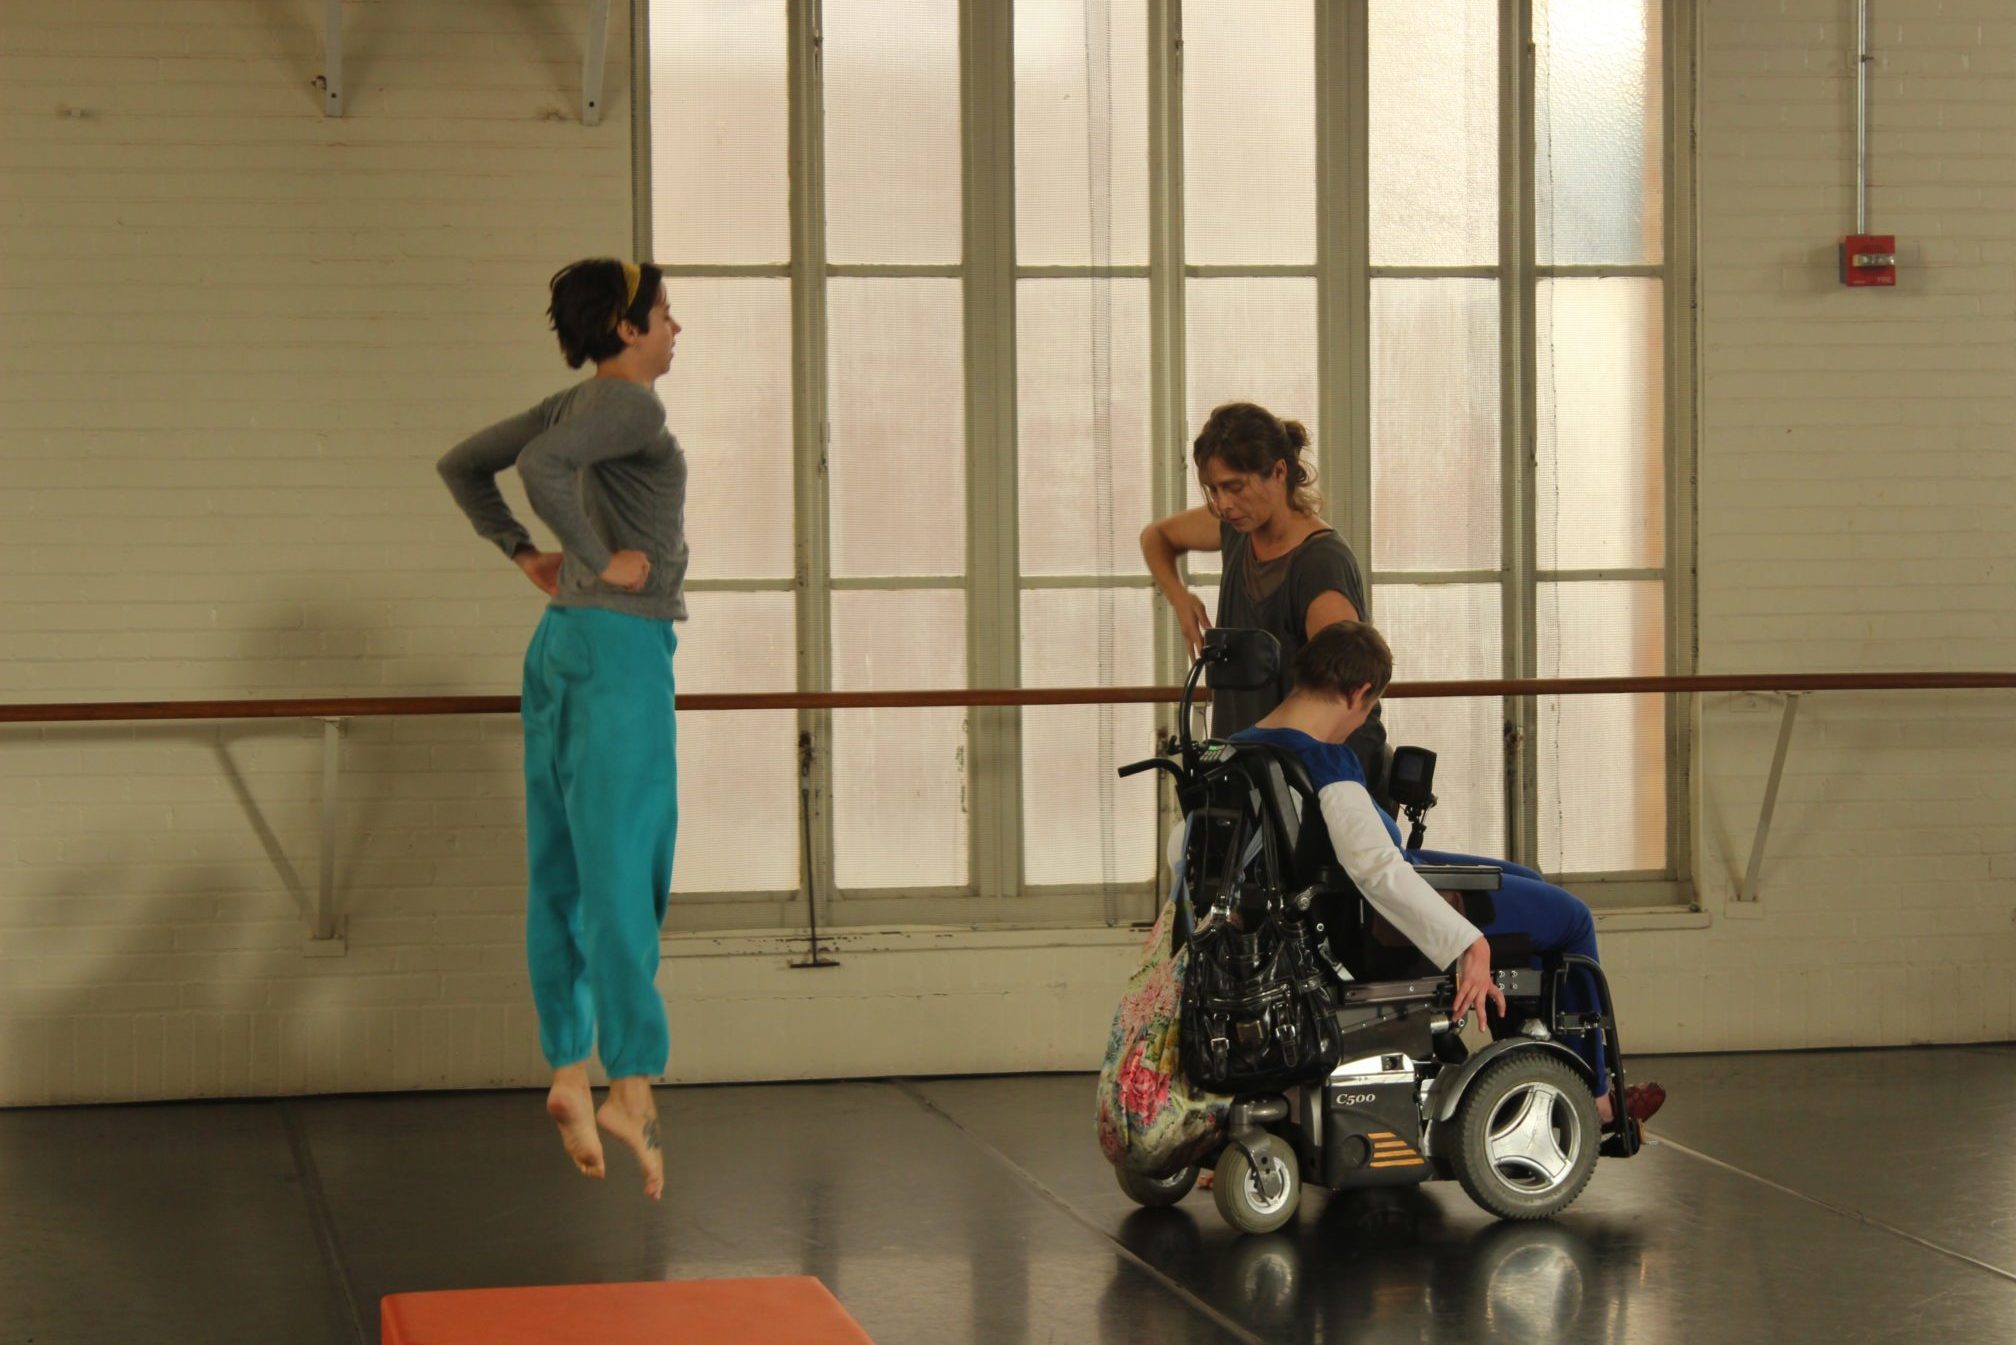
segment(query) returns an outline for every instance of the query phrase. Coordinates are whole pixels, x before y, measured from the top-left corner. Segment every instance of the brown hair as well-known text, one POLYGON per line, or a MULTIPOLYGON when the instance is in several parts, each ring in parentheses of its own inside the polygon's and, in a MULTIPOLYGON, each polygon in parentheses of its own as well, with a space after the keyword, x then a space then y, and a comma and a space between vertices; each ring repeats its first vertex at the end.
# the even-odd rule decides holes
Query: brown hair
POLYGON ((1393 661, 1390 649, 1380 632, 1368 623, 1345 620, 1324 627, 1295 654, 1292 667, 1296 689, 1345 699, 1360 687, 1370 686, 1374 695, 1382 694, 1392 678, 1393 661))
POLYGON ((1215 458, 1234 471, 1262 476, 1270 475, 1276 462, 1287 463, 1286 483, 1290 506, 1298 512, 1314 516, 1322 511, 1325 501, 1314 485, 1314 473, 1301 457, 1311 442, 1307 428, 1297 421, 1281 419, 1257 404, 1236 401, 1215 407, 1193 443, 1193 464, 1199 468, 1215 458))

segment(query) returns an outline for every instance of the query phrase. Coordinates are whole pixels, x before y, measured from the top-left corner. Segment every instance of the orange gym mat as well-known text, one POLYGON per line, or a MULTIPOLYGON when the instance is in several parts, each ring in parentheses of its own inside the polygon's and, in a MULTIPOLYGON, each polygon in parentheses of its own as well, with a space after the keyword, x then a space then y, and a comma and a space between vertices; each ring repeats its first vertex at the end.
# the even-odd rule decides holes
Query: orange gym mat
POLYGON ((874 1345, 821 1282, 809 1276, 727 1280, 606 1284, 388 1294, 381 1302, 382 1345, 662 1345, 874 1345))

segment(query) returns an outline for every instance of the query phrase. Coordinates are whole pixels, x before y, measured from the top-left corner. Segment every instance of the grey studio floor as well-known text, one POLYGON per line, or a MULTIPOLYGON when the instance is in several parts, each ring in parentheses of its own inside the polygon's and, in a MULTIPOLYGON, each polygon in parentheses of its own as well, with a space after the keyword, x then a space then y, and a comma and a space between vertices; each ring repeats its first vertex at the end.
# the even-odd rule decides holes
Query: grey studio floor
POLYGON ((1633 1072, 1670 1088, 1655 1145, 1630 1162, 1604 1162, 1579 1203, 1552 1224, 1493 1223, 1453 1185, 1306 1200, 1296 1223, 1266 1239, 1235 1238, 1202 1192, 1170 1211, 1138 1211, 1119 1193, 1093 1139, 1087 1075, 667 1089, 668 1192, 661 1205, 644 1202, 620 1157, 604 1185, 575 1177, 547 1129, 536 1093, 444 1094, 0 1111, 0 1340, 12 1343, 376 1342, 379 1296, 401 1290, 810 1273, 825 1281, 879 1345, 974 1342, 2009 1342, 2016 1339, 2016 1045, 1912 1050, 1639 1059, 1633 1072))

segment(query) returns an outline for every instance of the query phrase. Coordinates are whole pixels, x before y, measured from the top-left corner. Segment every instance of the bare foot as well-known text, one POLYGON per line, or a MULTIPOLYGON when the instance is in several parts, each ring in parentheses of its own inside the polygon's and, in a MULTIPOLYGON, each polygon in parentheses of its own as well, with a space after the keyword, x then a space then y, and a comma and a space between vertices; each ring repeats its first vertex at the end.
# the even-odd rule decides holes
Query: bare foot
POLYGON ((621 1141, 634 1152, 643 1170, 645 1195, 655 1200, 661 1197, 663 1186, 663 1164, 659 1121, 647 1081, 641 1078, 614 1080, 606 1099, 595 1115, 602 1130, 621 1141))
POLYGON ((557 1079, 550 1090, 546 1102, 547 1113, 557 1126, 567 1153, 584 1175, 598 1179, 605 1176, 603 1147, 595 1123, 592 1097, 584 1076, 579 1082, 557 1079))

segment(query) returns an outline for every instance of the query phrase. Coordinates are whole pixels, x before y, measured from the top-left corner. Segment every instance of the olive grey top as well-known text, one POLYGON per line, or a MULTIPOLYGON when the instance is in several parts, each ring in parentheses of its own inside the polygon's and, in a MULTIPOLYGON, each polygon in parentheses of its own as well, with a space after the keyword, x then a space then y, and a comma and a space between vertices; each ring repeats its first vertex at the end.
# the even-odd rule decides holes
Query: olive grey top
MULTIPOLYGON (((1252 689, 1213 689, 1212 735, 1224 739, 1253 726, 1285 700, 1293 687, 1292 662, 1307 641, 1306 624, 1309 607, 1324 592, 1337 591, 1350 601, 1364 622, 1372 621, 1359 563, 1345 541, 1328 527, 1311 535, 1293 550, 1267 561, 1256 560, 1251 551, 1251 538, 1221 521, 1220 534, 1223 569, 1215 624, 1222 628, 1263 629, 1273 634, 1281 645, 1281 666, 1274 685, 1252 689)), ((1376 798, 1382 793, 1384 729, 1376 706, 1372 716, 1348 741, 1361 759, 1376 798)))
POLYGON ((683 523, 688 468, 682 450, 667 428, 665 409, 652 391, 625 378, 591 378, 549 397, 534 408, 476 433, 447 453, 438 464, 439 473, 478 533, 510 556, 532 539, 512 513, 495 484, 496 475, 516 465, 535 514, 552 529, 564 554, 555 606, 595 607, 646 618, 682 621, 688 616, 682 588, 689 558, 683 523), (652 565, 644 589, 632 594, 599 580, 616 550, 639 550, 652 565))

